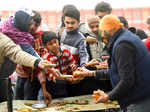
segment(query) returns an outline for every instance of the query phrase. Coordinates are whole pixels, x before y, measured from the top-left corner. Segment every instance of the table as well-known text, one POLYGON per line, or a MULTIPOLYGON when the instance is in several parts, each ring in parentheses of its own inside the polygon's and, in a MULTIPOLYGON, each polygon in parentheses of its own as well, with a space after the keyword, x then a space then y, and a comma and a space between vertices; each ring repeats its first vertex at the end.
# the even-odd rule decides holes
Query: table
MULTIPOLYGON (((85 95, 83 96, 72 97, 64 98, 54 99, 52 102, 52 106, 49 107, 42 110, 33 109, 31 106, 27 106, 26 104, 33 104, 44 103, 40 101, 23 100, 14 100, 13 103, 13 109, 14 111, 12 112, 19 112, 19 109, 28 108, 32 110, 27 112, 51 112, 49 111, 54 112, 71 112, 71 109, 73 109, 73 112, 78 111, 90 111, 103 110, 107 110, 111 108, 119 109, 119 105, 114 104, 110 103, 101 103, 95 104, 93 103, 93 99, 91 95, 85 95), (86 100, 84 99, 88 100, 89 104, 85 105, 69 104, 64 105, 60 106, 55 105, 56 103, 65 101, 68 101, 77 100, 75 99, 86 100), (61 108, 63 109, 60 109, 61 108)), ((7 112, 7 103, 5 102, 1 103, 0 104, 0 112, 7 112)))

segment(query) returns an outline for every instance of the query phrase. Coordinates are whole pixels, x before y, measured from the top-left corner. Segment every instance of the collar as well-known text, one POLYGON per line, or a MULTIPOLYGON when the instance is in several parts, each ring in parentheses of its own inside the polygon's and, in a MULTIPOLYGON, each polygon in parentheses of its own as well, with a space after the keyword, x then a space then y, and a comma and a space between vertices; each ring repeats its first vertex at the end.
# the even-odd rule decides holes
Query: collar
POLYGON ((74 34, 78 32, 79 30, 79 28, 77 28, 74 30, 66 33, 69 34, 74 34))

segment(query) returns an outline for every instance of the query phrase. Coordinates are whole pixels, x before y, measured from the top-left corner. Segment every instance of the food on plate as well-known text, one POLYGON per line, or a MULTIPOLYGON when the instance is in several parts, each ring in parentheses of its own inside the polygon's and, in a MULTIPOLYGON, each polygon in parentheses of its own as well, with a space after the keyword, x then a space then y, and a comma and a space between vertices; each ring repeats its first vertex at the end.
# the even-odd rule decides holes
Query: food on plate
POLYGON ((89 36, 86 38, 85 37, 85 41, 88 43, 92 43, 90 44, 95 43, 97 42, 97 39, 93 37, 89 36))
POLYGON ((36 103, 31 103, 25 102, 24 105, 29 106, 31 106, 36 103))
POLYGON ((66 78, 73 78, 73 76, 71 75, 61 75, 61 77, 66 78))
POLYGON ((18 109, 18 112, 32 112, 32 109, 28 108, 21 108, 23 109, 18 109))
POLYGON ((93 96, 94 99, 97 100, 99 99, 100 95, 98 91, 94 91, 92 96, 93 96))
POLYGON ((81 70, 78 69, 74 71, 73 74, 74 79, 75 78, 79 78, 81 76, 78 76, 82 73, 80 72, 84 72, 80 69, 81 70))
POLYGON ((44 66, 49 67, 56 67, 56 64, 48 63, 43 63, 44 66))

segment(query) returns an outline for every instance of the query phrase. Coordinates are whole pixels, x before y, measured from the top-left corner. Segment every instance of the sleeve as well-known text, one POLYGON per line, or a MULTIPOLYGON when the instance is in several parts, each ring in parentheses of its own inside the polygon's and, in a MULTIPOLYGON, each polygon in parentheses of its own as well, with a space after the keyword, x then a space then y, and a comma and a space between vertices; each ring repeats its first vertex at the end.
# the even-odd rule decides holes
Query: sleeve
POLYGON ((14 43, 11 39, 6 36, 2 34, 0 34, 0 52, 1 56, 5 57, 5 56, 12 60, 14 62, 18 64, 19 64, 30 67, 34 67, 34 65, 35 61, 39 58, 34 57, 27 53, 23 51, 22 50, 21 48, 14 43))
POLYGON ((23 44, 19 45, 21 46, 22 50, 32 55, 33 56, 38 57, 36 58, 41 58, 31 45, 23 44))
POLYGON ((135 62, 136 50, 134 46, 127 42, 123 42, 119 44, 116 49, 115 54, 115 60, 117 60, 116 62, 118 71, 120 78, 120 80, 116 87, 109 93, 109 96, 110 100, 118 100, 125 95, 131 90, 135 83, 135 62))
POLYGON ((89 58, 89 56, 86 49, 86 43, 84 39, 82 39, 79 44, 79 49, 78 47, 79 51, 80 62, 80 66, 82 66, 88 62, 89 58))
POLYGON ((109 74, 109 69, 103 69, 101 70, 97 70, 96 73, 96 77, 94 77, 98 80, 109 80, 110 79, 109 74))

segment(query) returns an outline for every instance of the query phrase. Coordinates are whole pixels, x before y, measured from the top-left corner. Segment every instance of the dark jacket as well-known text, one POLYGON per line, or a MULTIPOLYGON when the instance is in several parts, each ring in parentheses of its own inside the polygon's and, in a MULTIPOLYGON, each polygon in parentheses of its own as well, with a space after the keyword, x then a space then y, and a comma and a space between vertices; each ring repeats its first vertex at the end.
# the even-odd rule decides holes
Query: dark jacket
MULTIPOLYGON (((120 29, 118 32, 118 34, 116 34, 111 38, 115 41, 110 45, 110 49, 109 49, 111 57, 110 68, 110 78, 112 82, 112 86, 113 86, 115 90, 115 88, 122 79, 122 74, 120 73, 119 75, 117 61, 115 57, 116 48, 119 44, 120 43, 127 42, 134 46, 136 50, 136 57, 132 60, 135 60, 135 69, 136 67, 134 74, 133 74, 135 78, 134 86, 127 92, 129 93, 124 93, 124 96, 118 100, 121 107, 122 108, 124 108, 131 104, 135 103, 144 99, 150 97, 150 88, 149 84, 150 80, 150 74, 149 76, 150 70, 149 68, 150 64, 150 55, 147 49, 144 44, 137 36, 130 32, 124 29, 120 29)), ((127 60, 126 58, 125 60, 127 60)), ((121 57, 121 54, 120 55, 121 57)))
POLYGON ((71 53, 72 54, 74 59, 75 59, 77 65, 78 64, 81 66, 88 62, 89 57, 86 49, 86 43, 84 39, 84 36, 78 31, 78 27, 77 29, 71 32, 67 32, 66 29, 64 31, 61 36, 61 41, 60 41, 62 46, 66 47, 71 53))

